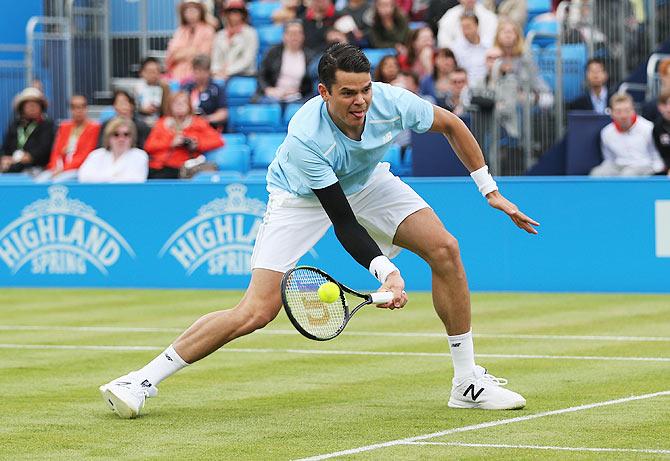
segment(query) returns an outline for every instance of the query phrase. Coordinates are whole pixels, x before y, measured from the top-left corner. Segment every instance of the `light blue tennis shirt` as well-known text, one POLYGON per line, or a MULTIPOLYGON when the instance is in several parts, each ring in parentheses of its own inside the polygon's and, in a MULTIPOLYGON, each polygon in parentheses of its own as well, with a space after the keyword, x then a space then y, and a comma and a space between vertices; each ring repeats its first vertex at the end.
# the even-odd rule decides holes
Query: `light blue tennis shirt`
POLYGON ((322 189, 339 181, 345 193, 349 195, 361 190, 397 136, 404 130, 410 129, 420 133, 426 132, 434 123, 433 105, 407 90, 378 82, 372 82, 372 102, 366 114, 365 125, 360 141, 353 140, 345 135, 333 122, 327 110, 326 104, 320 96, 314 97, 303 105, 293 117, 289 125, 287 137, 277 151, 275 158, 269 167, 267 177, 269 191, 282 190, 301 196, 314 196, 312 189, 322 189))

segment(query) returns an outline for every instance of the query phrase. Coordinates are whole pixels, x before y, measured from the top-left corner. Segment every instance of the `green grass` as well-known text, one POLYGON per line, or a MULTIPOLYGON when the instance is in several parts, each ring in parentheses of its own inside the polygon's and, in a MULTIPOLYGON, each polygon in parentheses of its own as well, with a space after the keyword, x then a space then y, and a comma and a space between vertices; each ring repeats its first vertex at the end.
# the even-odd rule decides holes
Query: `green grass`
MULTIPOLYGON (((230 344, 232 351, 220 352, 188 368, 161 384, 159 397, 148 401, 144 417, 121 421, 102 404, 97 386, 148 362, 158 351, 0 348, 0 460, 32 459, 296 459, 466 426, 632 396, 670 390, 670 361, 609 361, 596 359, 480 357, 477 361, 498 376, 509 378, 510 388, 523 394, 529 403, 524 410, 500 412, 451 410, 447 406, 451 374, 450 357, 298 354, 287 349, 448 353, 446 341, 438 337, 352 335, 356 332, 442 332, 426 293, 413 293, 410 304, 401 311, 362 310, 338 339, 323 343, 309 341, 294 333, 283 312, 268 330, 285 330, 285 334, 256 333, 230 344), (238 349, 272 349, 266 352, 242 351, 238 349)), ((666 338, 655 341, 475 337, 478 354, 670 358, 670 296, 503 294, 479 294, 472 296, 475 334, 626 336, 666 338)), ((242 293, 216 291, 78 290, 0 290, 0 345, 141 346, 166 347, 180 331, 205 312, 233 305, 242 293), (89 331, 56 328, 67 326, 145 327, 167 329, 159 332, 89 331), (6 326, 43 326, 35 330, 11 330, 6 326)), ((670 396, 666 395, 432 438, 428 442, 670 450, 670 396)), ((655 453, 566 451, 443 445, 396 445, 341 458, 358 460, 423 459, 669 459, 669 454, 655 453)))

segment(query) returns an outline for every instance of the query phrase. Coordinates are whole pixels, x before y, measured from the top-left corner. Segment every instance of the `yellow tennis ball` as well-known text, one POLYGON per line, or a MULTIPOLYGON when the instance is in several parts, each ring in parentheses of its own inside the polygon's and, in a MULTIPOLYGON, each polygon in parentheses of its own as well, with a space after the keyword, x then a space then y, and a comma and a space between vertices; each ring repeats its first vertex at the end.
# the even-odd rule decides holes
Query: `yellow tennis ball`
POLYGON ((340 294, 340 289, 338 285, 332 282, 326 282, 319 287, 317 291, 320 300, 326 303, 333 303, 339 298, 340 294))

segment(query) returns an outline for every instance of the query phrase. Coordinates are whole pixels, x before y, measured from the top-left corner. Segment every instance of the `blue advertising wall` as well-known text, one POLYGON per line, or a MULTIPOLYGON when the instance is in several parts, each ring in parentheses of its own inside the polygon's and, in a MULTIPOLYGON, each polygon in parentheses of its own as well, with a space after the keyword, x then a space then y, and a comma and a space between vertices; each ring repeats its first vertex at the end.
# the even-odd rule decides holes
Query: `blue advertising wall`
MULTIPOLYGON (((267 197, 263 180, 244 183, 149 183, 142 185, 0 185, 0 286, 211 288, 245 288, 249 278, 249 262, 256 232, 261 221, 267 197)), ((670 182, 665 178, 633 179, 549 178, 500 179, 499 183, 506 196, 541 223, 540 234, 534 237, 516 228, 507 217, 489 207, 469 179, 414 178, 406 180, 428 201, 459 241, 472 290, 670 292, 670 182)), ((331 231, 300 262, 321 267, 345 283, 359 288, 375 288, 375 280, 342 249, 331 231)), ((405 251, 396 260, 410 290, 430 290, 430 274, 425 262, 405 251)))

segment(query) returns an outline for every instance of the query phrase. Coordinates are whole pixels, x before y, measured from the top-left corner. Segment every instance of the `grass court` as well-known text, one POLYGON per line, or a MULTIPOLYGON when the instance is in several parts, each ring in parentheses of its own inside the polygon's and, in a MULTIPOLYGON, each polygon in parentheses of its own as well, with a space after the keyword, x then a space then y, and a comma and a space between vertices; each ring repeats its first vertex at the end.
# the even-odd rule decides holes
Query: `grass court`
POLYGON ((670 295, 620 295, 484 293, 473 295, 473 316, 477 361, 495 375, 509 379, 509 387, 527 397, 527 408, 517 411, 452 410, 448 408, 452 362, 428 293, 410 293, 410 304, 396 312, 364 307, 336 340, 321 343, 307 340, 294 331, 283 313, 264 330, 237 341, 160 384, 158 397, 148 400, 145 415, 135 420, 121 420, 103 405, 97 386, 148 362, 201 314, 234 305, 242 293, 229 291, 5 289, 0 292, 0 459, 113 459, 136 460, 173 459, 240 459, 269 460, 322 459, 367 460, 670 459, 670 295))

